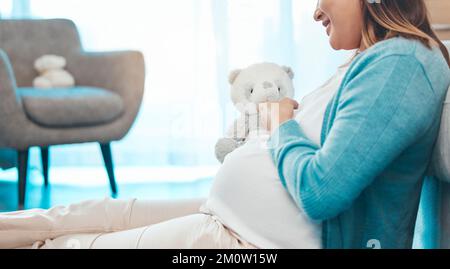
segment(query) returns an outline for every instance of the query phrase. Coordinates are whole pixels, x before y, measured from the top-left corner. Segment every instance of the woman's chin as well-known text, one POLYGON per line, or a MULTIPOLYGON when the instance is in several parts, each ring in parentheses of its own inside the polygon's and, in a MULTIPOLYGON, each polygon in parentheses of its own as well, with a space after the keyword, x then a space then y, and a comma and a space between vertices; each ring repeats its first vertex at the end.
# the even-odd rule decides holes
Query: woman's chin
POLYGON ((334 50, 351 50, 358 49, 359 47, 359 46, 350 42, 340 42, 336 37, 335 39, 332 33, 330 36, 329 42, 331 46, 334 50))
POLYGON ((330 46, 335 50, 354 50, 359 48, 361 42, 359 41, 347 40, 343 40, 336 37, 339 35, 335 35, 332 30, 331 32, 329 42, 330 42, 330 46))
POLYGON ((342 49, 339 44, 339 42, 336 42, 338 41, 334 39, 332 35, 330 35, 329 42, 331 46, 334 50, 340 50, 342 49))

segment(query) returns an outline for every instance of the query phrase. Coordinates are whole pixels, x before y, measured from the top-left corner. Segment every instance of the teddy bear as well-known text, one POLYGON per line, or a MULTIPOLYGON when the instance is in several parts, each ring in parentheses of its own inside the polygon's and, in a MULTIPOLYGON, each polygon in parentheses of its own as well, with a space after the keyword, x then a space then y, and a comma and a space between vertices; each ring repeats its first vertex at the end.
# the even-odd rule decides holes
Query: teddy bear
POLYGON ((36 70, 40 75, 34 79, 33 84, 35 88, 49 89, 50 88, 64 88, 73 87, 75 84, 75 80, 73 76, 68 72, 64 69, 66 65, 66 58, 56 55, 45 55, 35 60, 34 66, 36 70))
POLYGON ((295 93, 293 83, 294 73, 290 67, 282 66, 272 63, 257 63, 246 68, 232 71, 229 76, 230 90, 232 102, 241 115, 236 119, 232 125, 227 131, 225 137, 218 140, 215 147, 215 154, 218 161, 223 163, 227 155, 246 143, 249 133, 254 130, 258 130, 259 126, 258 113, 258 105, 262 103, 279 101, 285 98, 293 98, 295 93))

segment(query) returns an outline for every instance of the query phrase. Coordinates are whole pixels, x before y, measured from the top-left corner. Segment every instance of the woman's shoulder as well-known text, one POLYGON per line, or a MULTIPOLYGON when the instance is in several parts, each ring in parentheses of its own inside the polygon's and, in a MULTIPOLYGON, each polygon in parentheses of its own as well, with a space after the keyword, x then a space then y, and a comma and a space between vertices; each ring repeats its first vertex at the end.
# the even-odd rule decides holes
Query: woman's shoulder
POLYGON ((417 40, 400 37, 390 38, 390 39, 379 42, 362 53, 359 58, 359 63, 366 62, 371 62, 383 59, 383 58, 395 56, 403 56, 410 57, 415 60, 422 64, 427 65, 431 62, 444 66, 448 69, 448 66, 442 53, 438 47, 434 47, 430 48, 426 46, 421 42, 417 40))
POLYGON ((378 65, 379 68, 383 68, 382 64, 391 64, 393 62, 385 59, 403 58, 407 64, 405 64, 404 68, 398 69, 397 72, 407 72, 408 68, 414 68, 421 67, 425 76, 427 77, 430 83, 441 88, 450 83, 450 70, 446 61, 441 51, 438 47, 434 47, 430 48, 426 46, 420 41, 401 37, 397 37, 379 42, 356 57, 352 64, 352 67, 349 76, 356 75, 361 71, 365 70, 370 66, 378 65))

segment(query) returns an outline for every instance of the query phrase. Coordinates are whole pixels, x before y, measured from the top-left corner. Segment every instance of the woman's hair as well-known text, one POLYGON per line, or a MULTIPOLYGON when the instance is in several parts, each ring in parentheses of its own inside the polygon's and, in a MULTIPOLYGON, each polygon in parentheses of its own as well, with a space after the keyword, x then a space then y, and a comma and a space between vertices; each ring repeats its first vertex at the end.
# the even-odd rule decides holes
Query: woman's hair
POLYGON ((363 11, 363 24, 362 43, 367 49, 376 43, 393 37, 400 36, 405 38, 418 40, 428 47, 439 46, 450 68, 450 59, 448 50, 440 40, 431 25, 429 13, 424 0, 361 0, 363 11))

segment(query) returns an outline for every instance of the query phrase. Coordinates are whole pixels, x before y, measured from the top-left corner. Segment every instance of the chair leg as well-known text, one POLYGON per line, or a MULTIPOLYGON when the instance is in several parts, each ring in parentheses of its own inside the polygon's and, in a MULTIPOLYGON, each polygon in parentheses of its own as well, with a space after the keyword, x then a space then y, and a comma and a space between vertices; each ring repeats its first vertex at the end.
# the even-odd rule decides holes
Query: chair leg
POLYGON ((45 187, 48 187, 49 185, 49 167, 50 163, 49 154, 49 147, 42 147, 40 148, 41 154, 41 158, 43 171, 44 183, 45 187))
POLYGON ((109 143, 105 144, 100 144, 101 149, 105 165, 108 175, 113 196, 117 195, 117 187, 114 173, 113 158, 112 160, 111 144, 109 143))
POLYGON ((25 149, 27 150, 19 150, 18 153, 18 198, 19 196, 18 204, 18 208, 20 209, 24 209, 25 201, 26 187, 27 179, 28 165, 29 149, 25 149))

